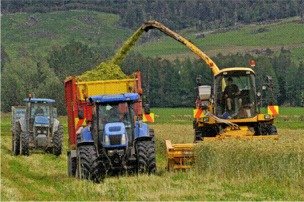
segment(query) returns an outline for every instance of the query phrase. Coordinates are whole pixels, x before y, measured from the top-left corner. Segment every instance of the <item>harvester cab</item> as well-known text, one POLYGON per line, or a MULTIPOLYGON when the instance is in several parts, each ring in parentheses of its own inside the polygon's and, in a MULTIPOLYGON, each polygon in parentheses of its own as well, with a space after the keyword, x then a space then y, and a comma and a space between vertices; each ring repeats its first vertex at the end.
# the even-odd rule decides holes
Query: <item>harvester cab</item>
POLYGON ((12 149, 14 155, 22 154, 23 155, 29 155, 29 149, 42 149, 48 152, 52 152, 52 153, 57 156, 61 154, 63 133, 63 127, 59 123, 57 119, 57 109, 53 105, 56 101, 52 99, 40 98, 32 98, 30 97, 23 100, 27 104, 23 107, 12 107, 13 130, 13 134, 12 149), (23 112, 21 117, 21 111, 23 112))
POLYGON ((194 119, 195 141, 207 140, 211 140, 215 138, 225 138, 229 137, 244 138, 258 138, 262 139, 269 138, 277 139, 277 132, 276 128, 273 124, 274 119, 274 115, 268 114, 261 114, 259 104, 255 82, 255 73, 251 68, 239 67, 235 67, 233 68, 226 68, 219 71, 214 77, 213 93, 211 95, 210 91, 206 91, 206 86, 198 86, 198 94, 196 102, 196 108, 194 111, 194 119))

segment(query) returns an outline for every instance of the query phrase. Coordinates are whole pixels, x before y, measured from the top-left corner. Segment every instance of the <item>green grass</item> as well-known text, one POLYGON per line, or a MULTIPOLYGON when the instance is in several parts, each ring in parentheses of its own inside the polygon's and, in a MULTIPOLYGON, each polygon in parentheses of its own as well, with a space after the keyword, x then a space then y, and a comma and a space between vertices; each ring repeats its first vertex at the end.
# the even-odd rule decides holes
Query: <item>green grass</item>
POLYGON ((127 38, 131 34, 129 30, 118 27, 118 16, 113 14, 109 14, 91 11, 59 11, 61 12, 41 13, 36 13, 32 14, 24 13, 6 14, 1 17, 2 22, 2 43, 12 58, 16 57, 27 52, 31 55, 39 55, 46 56, 51 49, 52 46, 63 46, 71 40, 75 40, 80 41, 91 46, 102 46, 114 47, 118 40, 127 38))
MULTIPOLYGON (((248 51, 256 49, 269 48, 277 50, 284 46, 292 50, 293 57, 295 61, 303 60, 304 56, 301 53, 304 47, 304 28, 303 24, 296 21, 289 20, 281 22, 263 25, 249 25, 226 32, 214 33, 206 35, 203 39, 196 39, 193 32, 188 32, 183 36, 185 36, 209 55, 213 55, 220 52, 224 54, 240 52, 242 53, 248 51), (258 30, 264 30, 264 32, 258 32, 258 30)), ((193 55, 189 50, 182 45, 168 37, 163 37, 156 41, 151 43, 147 43, 137 47, 137 50, 147 56, 153 56, 174 58, 175 55, 193 55)))
MULTIPOLYGON (((174 124, 186 124, 191 125, 193 121, 193 108, 154 108, 150 110, 155 114, 155 122, 159 124, 167 124, 165 123, 174 124)), ((304 129, 304 107, 280 107, 279 110, 280 115, 275 119, 275 124, 280 130, 281 128, 288 129, 304 129)), ((261 109, 262 113, 266 113, 266 108, 262 108, 264 109, 261 109)))
MULTIPOLYGON (((53 46, 62 46, 66 44, 71 40, 78 40, 90 46, 107 47, 115 48, 129 37, 135 30, 131 30, 119 27, 118 24, 119 17, 117 15, 91 11, 85 11, 75 10, 73 11, 65 11, 46 13, 39 13, 29 14, 25 13, 5 14, 2 17, 2 37, 1 35, 2 43, 11 58, 18 58, 22 55, 42 56, 46 56, 53 46)), ((226 54, 239 52, 243 53, 257 49, 261 49, 270 48, 274 50, 278 50, 283 46, 291 50, 294 61, 298 63, 300 60, 304 60, 303 50, 304 48, 304 26, 293 18, 279 22, 261 25, 248 25, 225 32, 215 32, 207 35, 200 40, 194 36, 198 32, 186 30, 178 31, 184 36, 188 38, 209 55, 212 56, 221 53, 226 54), (264 29, 264 32, 257 32, 264 29)), ((194 57, 194 54, 185 47, 167 36, 163 36, 158 40, 153 42, 145 43, 141 45, 137 44, 135 50, 146 56, 172 58, 170 59, 181 58, 187 56, 194 57)))
MULTIPOLYGON (((64 154, 57 158, 52 155, 37 151, 33 152, 28 157, 11 155, 10 114, 2 114, 1 121, 1 200, 7 200, 132 200, 246 200, 304 200, 303 157, 304 129, 289 129, 288 125, 279 129, 281 139, 277 142, 249 142, 227 141, 211 143, 205 143, 199 147, 199 153, 198 161, 193 169, 186 172, 167 172, 164 140, 169 139, 174 143, 188 143, 193 141, 193 133, 192 124, 188 119, 188 115, 181 124, 180 119, 186 113, 192 114, 192 108, 178 109, 152 109, 158 116, 155 121, 162 121, 152 125, 156 135, 157 159, 158 172, 151 176, 145 175, 133 176, 108 177, 102 184, 94 184, 90 182, 67 177, 66 151, 67 147, 67 134, 64 138, 64 154)), ((303 112, 298 108, 282 108, 281 112, 290 115, 298 115, 303 112)), ((66 117, 59 117, 60 121, 64 124, 66 135, 66 117)))

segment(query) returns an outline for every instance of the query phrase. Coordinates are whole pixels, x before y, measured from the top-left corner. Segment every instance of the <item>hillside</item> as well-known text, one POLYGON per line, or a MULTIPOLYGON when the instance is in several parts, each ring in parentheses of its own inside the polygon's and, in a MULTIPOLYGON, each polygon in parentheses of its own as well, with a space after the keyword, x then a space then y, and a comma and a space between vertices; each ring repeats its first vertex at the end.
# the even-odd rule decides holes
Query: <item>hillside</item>
MULTIPOLYGON (((196 31, 189 31, 185 30, 181 32, 186 37, 208 54, 208 55, 213 56, 219 53, 226 55, 231 53, 232 54, 239 52, 242 53, 247 53, 256 54, 268 48, 274 51, 276 51, 284 47, 291 50, 294 61, 304 60, 304 55, 302 54, 304 50, 304 24, 296 18, 276 22, 263 24, 254 24, 241 26, 224 30, 215 30, 199 33, 196 31)), ((193 57, 192 53, 182 45, 177 45, 177 42, 166 36, 165 36, 151 42, 144 44, 138 47, 137 50, 146 56, 171 58, 172 59, 188 56, 193 57)))
POLYGON ((80 41, 91 46, 108 47, 113 48, 130 34, 129 30, 117 27, 118 16, 117 15, 91 11, 78 11, 65 11, 46 13, 37 13, 31 14, 25 13, 7 14, 2 16, 2 44, 9 55, 10 58, 18 58, 19 54, 39 55, 46 56, 53 46, 63 46, 72 40, 80 41))
MULTIPOLYGON (((2 15, 2 45, 10 58, 17 58, 21 55, 38 55, 47 56, 52 47, 63 46, 72 40, 80 41, 85 44, 96 47, 107 47, 113 49, 118 48, 123 41, 136 29, 132 30, 124 28, 118 26, 119 15, 90 11, 82 11, 62 11, 47 13, 38 13, 30 14, 24 13, 8 14, 2 15)), ((199 33, 193 30, 186 30, 178 31, 196 44, 209 55, 213 56, 219 53, 225 54, 234 53, 249 53, 254 54, 269 47, 273 51, 279 50, 282 46, 292 51, 293 59, 296 62, 304 59, 303 50, 304 52, 304 26, 298 18, 292 18, 274 23, 245 25, 225 30, 209 30, 199 33)), ((164 57, 170 59, 193 56, 185 47, 179 44, 169 37, 163 36, 159 38, 137 46, 136 50, 145 56, 160 57, 164 57)))

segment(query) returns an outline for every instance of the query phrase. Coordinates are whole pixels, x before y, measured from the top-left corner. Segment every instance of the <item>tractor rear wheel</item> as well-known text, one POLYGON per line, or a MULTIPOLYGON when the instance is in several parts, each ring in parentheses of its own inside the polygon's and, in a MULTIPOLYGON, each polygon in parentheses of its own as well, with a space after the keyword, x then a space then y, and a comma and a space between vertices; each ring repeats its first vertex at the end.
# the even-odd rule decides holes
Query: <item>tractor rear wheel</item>
POLYGON ((156 168, 155 149, 155 145, 153 141, 140 141, 138 142, 137 143, 137 149, 136 147, 137 153, 137 169, 138 173, 150 173, 148 174, 154 173, 156 172, 156 168))
POLYGON ((63 127, 64 126, 60 125, 59 124, 58 129, 55 133, 54 131, 53 142, 53 154, 57 156, 61 155, 62 151, 62 147, 63 131, 63 127))
POLYGON ((21 132, 20 135, 20 154, 23 155, 27 155, 28 157, 29 153, 29 133, 27 132, 21 132))
POLYGON ((19 155, 20 153, 20 135, 21 131, 20 126, 19 124, 15 124, 13 128, 12 135, 12 154, 15 155, 19 155))
POLYGON ((80 145, 82 146, 78 146, 77 159, 77 169, 76 173, 79 178, 81 179, 85 179, 90 180, 96 183, 99 183, 105 176, 106 172, 105 167, 103 163, 98 157, 95 146, 93 145, 80 145))

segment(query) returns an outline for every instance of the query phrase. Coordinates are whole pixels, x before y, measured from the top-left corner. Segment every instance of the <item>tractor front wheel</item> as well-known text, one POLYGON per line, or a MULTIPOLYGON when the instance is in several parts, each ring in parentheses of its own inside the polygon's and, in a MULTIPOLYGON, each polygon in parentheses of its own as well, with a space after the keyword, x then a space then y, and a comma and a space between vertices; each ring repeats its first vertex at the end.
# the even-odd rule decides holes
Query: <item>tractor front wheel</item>
POLYGON ((90 180, 96 183, 99 183, 105 176, 105 167, 103 163, 98 157, 95 146, 93 145, 80 145, 82 146, 78 146, 77 157, 77 169, 76 173, 78 178, 90 180))
POLYGON ((23 155, 27 155, 28 157, 29 153, 29 133, 27 132, 21 132, 20 135, 20 154, 23 155))
POLYGON ((63 131, 63 126, 61 125, 59 125, 58 129, 55 133, 54 131, 53 142, 53 154, 57 156, 61 155, 62 151, 62 147, 63 131))

